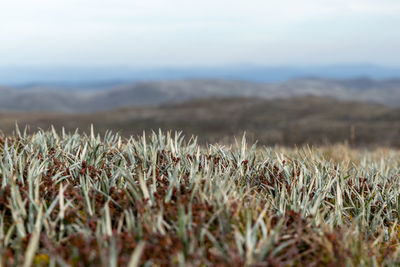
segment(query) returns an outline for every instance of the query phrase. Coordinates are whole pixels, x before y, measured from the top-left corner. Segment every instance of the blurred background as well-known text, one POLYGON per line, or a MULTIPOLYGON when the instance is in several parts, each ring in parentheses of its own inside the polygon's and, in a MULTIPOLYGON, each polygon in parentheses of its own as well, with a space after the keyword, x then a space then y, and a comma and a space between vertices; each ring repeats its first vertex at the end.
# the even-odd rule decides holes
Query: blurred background
POLYGON ((14 130, 16 121, 21 129, 28 125, 31 131, 41 128, 47 129, 52 125, 59 129, 87 131, 92 123, 97 131, 104 133, 107 129, 120 132, 124 137, 154 130, 182 130, 186 136, 197 135, 201 142, 231 142, 233 137, 241 137, 245 131, 249 139, 267 145, 290 145, 345 143, 355 146, 383 146, 400 147, 400 2, 396 0, 250 0, 246 1, 218 0, 148 0, 144 1, 126 0, 5 0, 0 2, 0 130, 7 135, 14 130))

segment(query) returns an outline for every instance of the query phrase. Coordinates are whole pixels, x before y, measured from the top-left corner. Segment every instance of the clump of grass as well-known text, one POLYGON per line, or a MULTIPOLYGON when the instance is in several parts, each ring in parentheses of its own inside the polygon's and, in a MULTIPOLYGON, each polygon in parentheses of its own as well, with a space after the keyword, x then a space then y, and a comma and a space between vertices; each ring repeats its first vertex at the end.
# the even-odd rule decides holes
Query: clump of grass
POLYGON ((123 139, 117 134, 108 133, 102 138, 93 132, 89 135, 51 131, 28 135, 17 130, 14 135, 0 137, 0 251, 2 265, 75 266, 173 266, 177 265, 186 266, 218 265, 223 266, 356 266, 360 265, 371 266, 400 264, 399 244, 400 230, 398 225, 400 206, 400 153, 389 150, 374 152, 352 150, 342 147, 286 149, 249 147, 245 139, 231 147, 212 145, 205 147, 198 146, 195 137, 185 141, 181 133, 154 133, 137 138, 123 139), (338 156, 342 151, 347 155, 342 161, 338 156), (329 155, 336 155, 333 161, 329 155))

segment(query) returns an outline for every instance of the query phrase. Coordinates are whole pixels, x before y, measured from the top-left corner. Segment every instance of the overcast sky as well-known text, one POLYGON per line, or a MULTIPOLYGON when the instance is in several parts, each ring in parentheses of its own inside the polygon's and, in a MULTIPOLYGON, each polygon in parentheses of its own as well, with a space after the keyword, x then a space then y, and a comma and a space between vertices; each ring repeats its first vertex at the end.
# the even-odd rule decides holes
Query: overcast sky
POLYGON ((400 65, 400 0, 200 0, 21 0, 0 0, 0 65, 51 64, 161 66, 249 64, 272 65, 288 65, 354 63, 370 63, 386 65, 400 65))

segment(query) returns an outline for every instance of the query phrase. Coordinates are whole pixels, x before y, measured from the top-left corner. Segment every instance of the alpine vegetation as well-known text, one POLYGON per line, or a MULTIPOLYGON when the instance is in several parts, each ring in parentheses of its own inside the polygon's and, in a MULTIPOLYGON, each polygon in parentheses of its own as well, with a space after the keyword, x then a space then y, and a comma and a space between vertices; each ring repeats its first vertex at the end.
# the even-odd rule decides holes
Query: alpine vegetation
POLYGON ((230 147, 217 145, 200 146, 194 137, 186 140, 181 133, 156 133, 125 139, 109 132, 102 137, 93 133, 85 134, 50 131, 40 131, 29 135, 17 129, 14 134, 0 137, 0 253, 2 266, 179 266, 359 266, 386 266, 400 264, 400 228, 398 224, 400 216, 400 152, 391 150, 362 151, 339 145, 316 148, 305 147, 296 149, 249 146, 245 138, 230 147))

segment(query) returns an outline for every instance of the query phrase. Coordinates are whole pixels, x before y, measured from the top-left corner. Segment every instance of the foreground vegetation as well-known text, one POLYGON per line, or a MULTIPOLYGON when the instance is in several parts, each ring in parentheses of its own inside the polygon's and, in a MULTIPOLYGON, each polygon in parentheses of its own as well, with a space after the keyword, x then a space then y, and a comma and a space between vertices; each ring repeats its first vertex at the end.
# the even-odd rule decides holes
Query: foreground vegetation
POLYGON ((1 266, 23 265, 64 266, 177 266, 218 266, 382 266, 400 264, 399 244, 400 228, 397 223, 400 217, 400 152, 383 149, 371 152, 351 149, 345 146, 294 149, 251 147, 247 145, 245 139, 229 148, 216 145, 199 147, 194 138, 186 140, 179 134, 154 133, 149 136, 125 139, 110 133, 101 138, 93 133, 86 135, 39 131, 31 136, 17 131, 14 135, 0 137, 0 242, 1 266))

